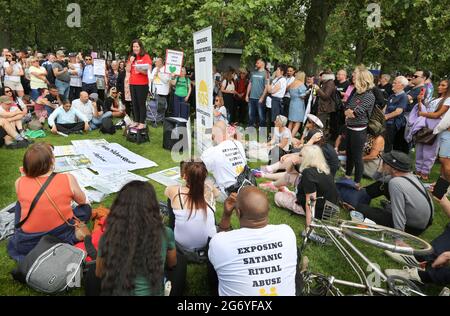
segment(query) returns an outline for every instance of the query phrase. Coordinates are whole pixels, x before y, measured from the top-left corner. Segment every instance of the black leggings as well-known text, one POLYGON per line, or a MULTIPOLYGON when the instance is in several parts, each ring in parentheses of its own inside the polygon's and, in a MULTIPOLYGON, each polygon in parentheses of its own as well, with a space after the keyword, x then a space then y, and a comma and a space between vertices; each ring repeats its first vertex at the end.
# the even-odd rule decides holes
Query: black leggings
POLYGON ((359 131, 355 131, 347 128, 346 150, 347 154, 346 172, 346 176, 350 177, 352 174, 354 168, 355 170, 355 175, 354 180, 356 183, 360 183, 363 175, 364 168, 363 155, 363 151, 364 147, 367 137, 367 130, 359 131))
POLYGON ((146 113, 147 111, 146 106, 146 102, 149 91, 148 85, 130 85, 130 89, 132 100, 133 109, 134 121, 141 124, 145 124, 146 118, 146 113))

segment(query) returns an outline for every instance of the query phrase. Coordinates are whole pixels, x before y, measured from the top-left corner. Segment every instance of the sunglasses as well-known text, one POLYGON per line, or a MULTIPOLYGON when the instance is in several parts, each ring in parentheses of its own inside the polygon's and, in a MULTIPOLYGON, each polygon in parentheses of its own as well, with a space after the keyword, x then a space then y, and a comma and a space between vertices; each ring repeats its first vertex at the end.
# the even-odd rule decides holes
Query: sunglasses
POLYGON ((12 91, 10 90, 6 90, 3 92, 8 93, 12 93, 12 91))

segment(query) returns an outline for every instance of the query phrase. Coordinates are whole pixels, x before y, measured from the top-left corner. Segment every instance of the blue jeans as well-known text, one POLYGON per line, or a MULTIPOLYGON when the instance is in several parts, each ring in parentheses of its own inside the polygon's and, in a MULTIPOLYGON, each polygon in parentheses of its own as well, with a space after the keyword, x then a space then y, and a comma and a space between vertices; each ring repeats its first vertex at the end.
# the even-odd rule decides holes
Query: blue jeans
POLYGON ((272 97, 271 110, 271 121, 274 122, 275 122, 277 116, 283 113, 282 108, 282 99, 280 98, 272 97))
POLYGON ((35 101, 38 99, 39 95, 39 90, 37 89, 31 89, 31 98, 34 102, 35 101))
POLYGON ((45 108, 48 114, 49 117, 53 112, 55 110, 47 105, 45 105, 45 108))
POLYGON ((69 96, 70 87, 70 83, 68 82, 64 82, 57 79, 55 80, 55 84, 58 89, 58 94, 61 96, 62 100, 60 101, 63 101, 68 100, 69 96))
POLYGON ((187 120, 189 119, 189 108, 190 104, 184 101, 185 97, 181 97, 176 95, 174 97, 174 108, 173 115, 174 117, 183 118, 187 120))
POLYGON ((249 122, 248 126, 253 126, 254 128, 256 121, 256 113, 258 113, 259 119, 259 127, 266 127, 265 110, 265 105, 259 102, 259 100, 255 99, 249 99, 249 122))
MULTIPOLYGON (((75 235, 75 231, 74 227, 68 225, 65 223, 48 232, 36 233, 26 233, 20 228, 15 230, 14 234, 10 239, 7 246, 7 250, 10 257, 17 261, 21 261, 38 243, 44 235, 50 235, 59 238, 62 242, 72 244, 72 245, 78 242, 78 241, 75 235)), ((92 209, 90 205, 78 205, 73 211, 74 215, 83 222, 87 223, 91 219, 92 209)), ((15 224, 20 223, 21 213, 21 206, 18 201, 15 208, 15 224)), ((73 220, 69 220, 69 223, 73 224, 73 220)))
POLYGON ((113 112, 109 111, 105 113, 100 117, 98 118, 93 117, 91 121, 89 123, 90 129, 91 131, 94 130, 98 129, 102 124, 103 119, 107 118, 112 117, 112 113, 113 112))

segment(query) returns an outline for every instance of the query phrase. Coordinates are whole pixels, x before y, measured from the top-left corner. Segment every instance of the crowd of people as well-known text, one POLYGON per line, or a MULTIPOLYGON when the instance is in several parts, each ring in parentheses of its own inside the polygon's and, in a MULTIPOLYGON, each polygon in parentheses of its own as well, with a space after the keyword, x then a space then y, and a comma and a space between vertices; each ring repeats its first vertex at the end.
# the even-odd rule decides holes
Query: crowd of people
MULTIPOLYGON (((269 72, 263 59, 257 59, 254 71, 231 69, 223 74, 213 71, 215 86, 212 136, 214 145, 203 152, 201 157, 182 163, 181 172, 185 184, 166 188, 165 195, 168 199, 170 218, 168 225, 162 222, 155 190, 150 183, 132 182, 122 188, 111 207, 106 230, 100 241, 95 268, 86 280, 86 292, 95 295, 163 295, 166 282, 171 281, 172 295, 182 295, 185 286, 187 262, 206 262, 211 294, 224 295, 293 295, 297 293, 298 259, 296 234, 287 224, 271 225, 268 220, 271 206, 265 190, 274 192, 276 205, 306 218, 306 227, 322 215, 327 202, 355 210, 376 223, 419 236, 432 225, 435 208, 429 190, 449 214, 449 203, 446 195, 450 182, 450 89, 448 79, 440 81, 435 94, 429 71, 419 69, 412 75, 391 77, 385 73, 378 79, 363 65, 357 66, 348 80, 346 70, 324 70, 317 77, 284 65, 277 65, 273 74, 269 72), (270 150, 269 164, 250 171, 245 139, 228 132, 232 125, 271 129, 270 138, 262 140, 270 150), (352 199, 346 200, 335 178, 340 168, 352 188, 352 199), (221 222, 215 222, 216 201, 225 202, 221 222), (439 179, 430 179, 431 170, 437 160, 442 164, 439 179), (370 201, 382 195, 387 199, 380 208, 370 205, 370 201), (251 176, 271 180, 254 187, 251 176), (231 228, 233 212, 239 218, 240 228, 231 228), (366 177, 373 183, 363 188, 362 177, 366 177), (427 189, 422 182, 430 180, 435 182, 427 189), (206 180, 209 172, 215 182, 206 180), (412 157, 415 151, 415 169, 412 157)), ((90 218, 92 210, 76 179, 69 175, 53 173, 54 158, 51 146, 43 143, 34 144, 25 137, 23 124, 34 117, 42 125, 47 123, 52 133, 83 133, 101 127, 105 120, 133 117, 130 128, 145 129, 148 94, 156 98, 160 113, 188 119, 191 114, 195 85, 195 74, 183 68, 179 76, 167 75, 162 58, 150 59, 140 40, 132 42, 127 60, 111 64, 104 76, 94 74, 93 57, 70 53, 67 61, 63 51, 45 56, 38 53, 31 57, 24 52, 3 51, 0 69, 3 73, 3 94, 0 98, 0 122, 2 138, 9 148, 29 147, 24 157, 23 174, 17 181, 16 223, 20 225, 8 245, 8 254, 17 261, 22 260, 45 234, 51 234, 70 244, 76 244, 90 234, 85 224, 90 218), (47 186, 47 199, 36 204, 32 202, 43 184, 47 186)), ((449 284, 450 268, 443 265, 450 260, 449 226, 433 243, 435 255, 425 258, 407 257, 388 252, 389 257, 412 267, 406 271, 389 270, 385 273, 400 275, 419 282, 449 284)))

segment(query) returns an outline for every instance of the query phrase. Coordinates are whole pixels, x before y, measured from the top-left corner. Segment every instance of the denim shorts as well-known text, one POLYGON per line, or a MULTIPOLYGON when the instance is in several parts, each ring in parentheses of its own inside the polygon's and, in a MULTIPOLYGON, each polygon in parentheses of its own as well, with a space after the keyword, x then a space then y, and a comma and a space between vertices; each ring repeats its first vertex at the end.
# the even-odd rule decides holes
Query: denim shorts
POLYGON ((440 134, 439 141, 440 148, 439 151, 439 157, 444 158, 450 158, 450 133, 449 131, 445 131, 440 134))

